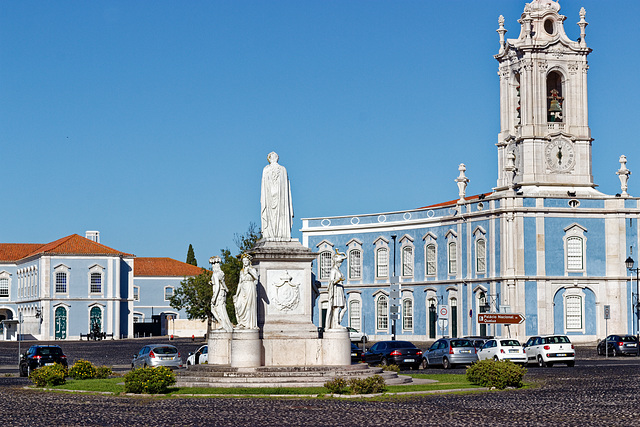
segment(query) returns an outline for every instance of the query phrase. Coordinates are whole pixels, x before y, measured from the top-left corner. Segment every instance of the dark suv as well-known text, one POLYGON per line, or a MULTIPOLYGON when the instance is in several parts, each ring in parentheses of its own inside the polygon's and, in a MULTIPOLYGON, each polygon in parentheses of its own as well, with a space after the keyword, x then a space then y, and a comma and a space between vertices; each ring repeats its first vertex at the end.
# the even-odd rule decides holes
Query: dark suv
POLYGON ((25 353, 20 355, 19 369, 20 375, 24 377, 29 375, 31 371, 43 366, 49 366, 58 363, 67 368, 67 361, 66 356, 58 345, 36 345, 30 347, 25 353))

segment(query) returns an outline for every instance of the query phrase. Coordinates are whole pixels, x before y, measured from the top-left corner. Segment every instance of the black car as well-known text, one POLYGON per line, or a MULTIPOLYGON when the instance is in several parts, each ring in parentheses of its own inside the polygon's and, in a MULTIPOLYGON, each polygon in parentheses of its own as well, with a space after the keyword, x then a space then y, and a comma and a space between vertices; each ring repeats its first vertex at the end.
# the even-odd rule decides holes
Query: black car
POLYGON ((359 363, 363 361, 363 355, 364 353, 361 348, 359 348, 356 344, 352 342, 351 345, 351 363, 359 363))
POLYGON ((373 345, 364 355, 364 359, 368 364, 373 365, 379 364, 383 365, 388 365, 409 366, 414 369, 418 369, 422 363, 423 359, 423 352, 412 343, 407 341, 382 341, 373 345))
POLYGON ((56 345, 33 345, 25 353, 20 355, 19 370, 21 376, 25 377, 29 375, 31 371, 40 367, 52 365, 58 363, 67 368, 67 359, 61 348, 56 345))
POLYGON ((608 354, 609 356, 628 355, 639 356, 639 345, 637 337, 632 335, 609 335, 606 339, 599 342, 597 346, 597 351, 598 355, 603 355, 608 354), (608 349, 605 351, 605 342, 606 342, 608 349))

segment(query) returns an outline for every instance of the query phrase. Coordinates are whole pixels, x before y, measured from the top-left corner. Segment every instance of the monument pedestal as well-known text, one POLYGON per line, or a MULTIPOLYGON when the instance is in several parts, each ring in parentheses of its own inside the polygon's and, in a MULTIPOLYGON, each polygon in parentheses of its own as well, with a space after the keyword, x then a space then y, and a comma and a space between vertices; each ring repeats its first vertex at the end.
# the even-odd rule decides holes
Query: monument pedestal
POLYGON ((208 364, 215 365, 229 365, 231 362, 231 347, 232 333, 224 330, 213 330, 209 332, 208 343, 208 364))
POLYGON ((231 367, 257 367, 261 366, 262 358, 262 347, 260 337, 260 331, 257 329, 238 329, 233 331, 231 345, 231 367))
MULTIPOLYGON (((312 275, 311 266, 317 255, 311 250, 301 245, 297 239, 290 239, 279 241, 260 240, 250 252, 253 256, 254 266, 259 272, 258 297, 258 324, 262 332, 262 344, 264 348, 264 366, 310 366, 329 365, 325 360, 323 349, 323 340, 318 339, 318 327, 312 323, 312 275)), ((330 365, 350 365, 350 349, 346 360, 342 357, 332 358, 335 362, 330 365)), ((345 345, 350 346, 348 333, 345 338, 345 345)))
POLYGON ((346 328, 341 328, 339 329, 328 329, 323 332, 322 352, 324 364, 329 366, 344 365, 351 365, 351 344, 348 332, 346 328))

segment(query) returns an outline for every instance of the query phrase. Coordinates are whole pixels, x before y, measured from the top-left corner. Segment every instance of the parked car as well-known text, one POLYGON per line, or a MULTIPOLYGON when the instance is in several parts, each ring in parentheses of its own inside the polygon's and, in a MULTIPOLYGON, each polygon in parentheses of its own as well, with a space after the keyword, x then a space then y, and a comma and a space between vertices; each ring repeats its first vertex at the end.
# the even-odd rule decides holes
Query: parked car
POLYGON ((530 338, 523 346, 527 357, 527 364, 537 363, 539 367, 551 367, 555 362, 566 363, 568 367, 573 367, 575 362, 575 350, 568 337, 563 335, 549 335, 545 336, 535 336, 530 338))
POLYGON ((462 364, 467 365, 478 361, 477 349, 471 340, 463 338, 442 338, 433 343, 427 351, 425 355, 426 367, 430 367, 440 365, 445 369, 449 369, 453 366, 462 364))
POLYGON ((368 342, 368 337, 365 333, 361 331, 357 331, 357 330, 351 327, 346 327, 349 332, 350 340, 353 342, 360 342, 364 343, 368 342))
POLYGON ((637 337, 632 335, 609 335, 606 339, 598 342, 597 349, 598 355, 604 355, 606 354, 610 356, 627 355, 639 356, 639 346, 637 337), (605 352, 605 342, 608 349, 605 352))
POLYGON ((379 364, 384 365, 388 365, 409 366, 414 369, 418 369, 422 363, 423 359, 423 352, 412 343, 407 341, 382 341, 374 344, 369 350, 364 353, 364 359, 368 364, 373 365, 379 364))
POLYGON ((193 353, 189 353, 186 361, 186 365, 204 364, 208 362, 208 345, 204 345, 199 348, 193 353))
POLYGON ((183 364, 181 356, 176 347, 165 344, 151 344, 143 347, 139 352, 140 353, 134 355, 131 365, 132 369, 143 367, 151 367, 164 366, 173 369, 182 368, 183 364))
POLYGON ((509 360, 515 363, 526 363, 527 360, 526 355, 522 346, 518 340, 506 338, 507 339, 491 339, 486 342, 478 353, 478 359, 483 360, 492 359, 498 361, 509 360))
POLYGON ((58 345, 33 345, 26 352, 20 355, 19 368, 20 376, 25 377, 29 375, 34 370, 40 367, 53 365, 57 362, 65 367, 68 367, 66 356, 58 345))
POLYGON ((363 361, 363 354, 364 354, 363 350, 356 345, 356 344, 352 342, 351 345, 351 363, 359 363, 363 361))
POLYGON ((489 340, 495 338, 492 336, 466 336, 462 338, 464 338, 470 340, 477 349, 480 350, 484 344, 486 342, 489 340))

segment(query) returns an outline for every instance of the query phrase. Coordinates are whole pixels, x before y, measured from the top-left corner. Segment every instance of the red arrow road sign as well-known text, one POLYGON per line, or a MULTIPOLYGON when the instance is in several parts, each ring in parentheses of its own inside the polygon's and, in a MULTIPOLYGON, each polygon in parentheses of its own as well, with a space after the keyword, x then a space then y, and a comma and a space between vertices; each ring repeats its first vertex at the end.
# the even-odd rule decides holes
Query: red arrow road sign
POLYGON ((479 313, 478 316, 478 323, 493 324, 518 324, 522 323, 526 319, 523 315, 516 313, 479 313))

